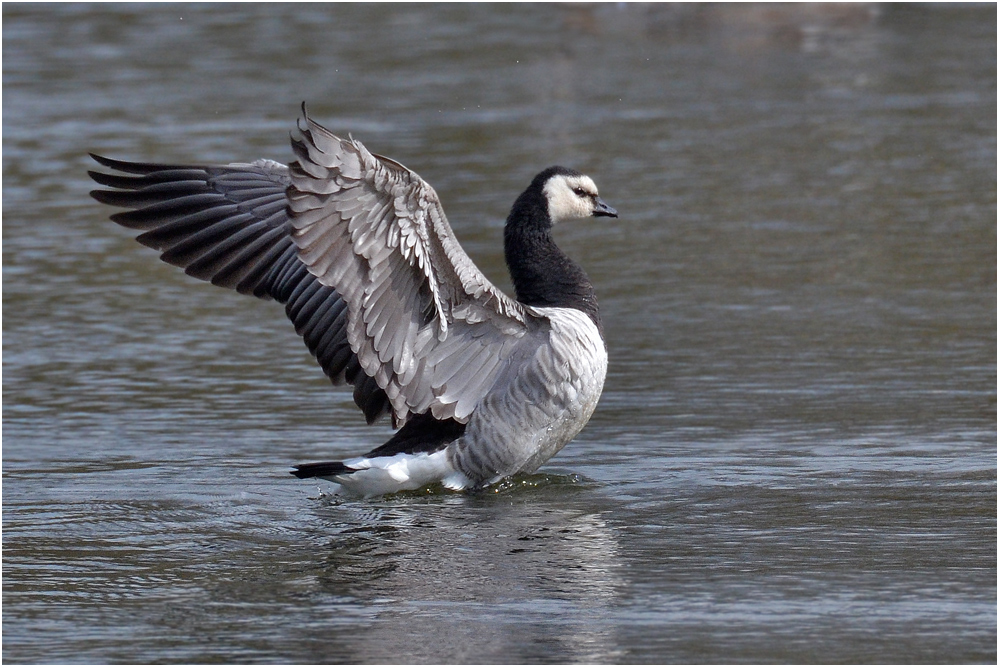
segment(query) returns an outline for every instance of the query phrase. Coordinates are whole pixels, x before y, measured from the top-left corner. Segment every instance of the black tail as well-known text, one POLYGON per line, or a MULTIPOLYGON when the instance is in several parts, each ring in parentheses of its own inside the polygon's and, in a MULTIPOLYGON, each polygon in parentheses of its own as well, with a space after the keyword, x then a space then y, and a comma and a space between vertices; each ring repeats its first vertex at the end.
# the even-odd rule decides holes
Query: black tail
MULTIPOLYGON (((414 415, 391 439, 381 446, 367 453, 364 457, 388 457, 400 454, 432 453, 441 450, 464 433, 467 426, 452 419, 436 420, 430 413, 414 415)), ((357 470, 349 467, 340 462, 320 462, 297 465, 291 473, 299 478, 323 477, 342 474, 349 474, 357 470)))
POLYGON ((291 474, 301 479, 316 477, 323 477, 341 474, 348 474, 357 470, 346 466, 341 462, 318 462, 298 465, 293 468, 291 474))

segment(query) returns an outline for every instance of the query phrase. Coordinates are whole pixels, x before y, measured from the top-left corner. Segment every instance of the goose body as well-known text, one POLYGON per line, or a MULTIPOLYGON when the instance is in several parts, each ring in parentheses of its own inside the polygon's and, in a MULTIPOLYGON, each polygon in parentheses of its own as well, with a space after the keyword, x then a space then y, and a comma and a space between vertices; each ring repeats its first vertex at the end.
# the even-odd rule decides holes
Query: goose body
POLYGON ((486 279, 458 244, 433 189, 414 173, 393 160, 370 153, 359 141, 337 137, 304 114, 291 141, 296 160, 287 166, 270 160, 215 166, 177 166, 125 162, 93 155, 98 164, 120 173, 89 172, 96 182, 114 189, 91 192, 98 201, 132 210, 111 215, 114 222, 143 231, 136 240, 161 252, 161 258, 200 279, 279 303, 333 383, 354 385, 354 398, 370 423, 387 415, 398 430, 388 442, 356 459, 298 465, 292 473, 301 478, 320 477, 340 484, 349 495, 371 496, 440 483, 451 489, 481 488, 516 473, 534 471, 580 432, 596 408, 606 375, 607 355, 595 292, 584 271, 556 246, 550 229, 561 221, 618 214, 601 200, 592 179, 573 170, 553 166, 537 175, 515 202, 505 225, 504 249, 517 299, 511 299, 486 279))

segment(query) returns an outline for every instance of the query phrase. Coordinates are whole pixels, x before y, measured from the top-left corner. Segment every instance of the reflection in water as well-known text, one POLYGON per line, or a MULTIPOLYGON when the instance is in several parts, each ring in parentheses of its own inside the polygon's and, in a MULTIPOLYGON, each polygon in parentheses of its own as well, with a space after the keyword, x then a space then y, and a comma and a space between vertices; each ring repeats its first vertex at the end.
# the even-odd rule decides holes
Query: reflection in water
POLYGON ((525 475, 514 488, 479 494, 404 494, 373 501, 340 501, 335 497, 286 499, 280 506, 303 505, 295 514, 271 508, 278 500, 266 490, 226 498, 211 493, 211 481, 188 482, 203 493, 178 498, 118 499, 106 490, 93 490, 98 499, 64 505, 57 514, 46 504, 4 501, 19 519, 6 521, 4 532, 24 537, 4 552, 5 566, 28 576, 4 584, 5 605, 22 609, 15 634, 5 636, 5 651, 24 656, 42 647, 48 661, 78 659, 81 637, 128 635, 129 643, 101 643, 90 656, 101 661, 233 662, 248 659, 288 662, 475 662, 483 660, 605 662, 622 656, 614 615, 624 588, 616 538, 602 514, 600 488, 568 476, 525 475))
POLYGON ((326 527, 347 526, 330 538, 322 575, 317 576, 316 586, 327 592, 355 597, 378 605, 377 623, 358 629, 342 641, 351 660, 387 663, 400 660, 399 648, 405 647, 408 662, 476 662, 492 656, 512 661, 609 662, 621 656, 609 611, 621 594, 620 565, 615 537, 601 515, 572 502, 573 489, 562 483, 553 487, 512 490, 497 494, 434 496, 422 499, 411 495, 373 507, 370 503, 348 502, 321 507, 318 514, 326 527))

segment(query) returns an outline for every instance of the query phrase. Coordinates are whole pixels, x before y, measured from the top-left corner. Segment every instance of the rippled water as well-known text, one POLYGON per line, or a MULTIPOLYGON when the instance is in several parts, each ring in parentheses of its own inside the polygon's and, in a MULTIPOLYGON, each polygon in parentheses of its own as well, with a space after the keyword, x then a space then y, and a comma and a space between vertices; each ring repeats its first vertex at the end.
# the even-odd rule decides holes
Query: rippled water
POLYGON ((3 659, 8 662, 796 662, 996 662, 996 7, 748 6, 22 6, 5 4, 3 12, 3 659), (599 290, 612 359, 605 395, 588 429, 540 472, 477 495, 422 493, 347 503, 288 475, 289 464, 359 453, 385 440, 387 428, 366 429, 347 392, 331 390, 278 308, 199 283, 166 265, 107 220, 108 210, 88 198, 88 150, 133 160, 229 161, 289 157, 287 139, 302 99, 320 122, 412 167, 437 188, 463 246, 497 285, 507 286, 500 247, 505 210, 534 173, 553 162, 590 173, 623 217, 559 230, 560 243, 588 269, 599 290))

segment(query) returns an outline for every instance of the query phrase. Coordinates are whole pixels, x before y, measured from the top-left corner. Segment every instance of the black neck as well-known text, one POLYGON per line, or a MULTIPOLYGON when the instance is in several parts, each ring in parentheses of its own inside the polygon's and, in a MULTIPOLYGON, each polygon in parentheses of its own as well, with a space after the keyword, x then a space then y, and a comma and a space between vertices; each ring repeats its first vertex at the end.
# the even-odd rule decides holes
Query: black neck
POLYGON ((518 301, 530 306, 575 308, 587 314, 598 328, 603 339, 603 332, 595 290, 585 272, 558 247, 553 239, 547 211, 533 211, 533 205, 519 199, 507 220, 504 239, 505 257, 518 301))

